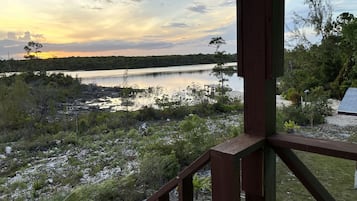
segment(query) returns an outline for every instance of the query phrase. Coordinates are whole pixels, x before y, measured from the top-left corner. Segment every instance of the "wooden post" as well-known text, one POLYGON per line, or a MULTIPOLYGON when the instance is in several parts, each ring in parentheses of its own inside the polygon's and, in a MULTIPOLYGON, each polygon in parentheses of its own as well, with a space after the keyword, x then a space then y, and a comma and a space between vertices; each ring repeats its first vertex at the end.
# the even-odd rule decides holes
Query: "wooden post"
POLYGON ((193 185, 192 181, 193 179, 192 175, 188 176, 188 177, 181 180, 178 187, 179 193, 179 201, 192 201, 193 199, 193 185))
POLYGON ((210 149, 212 184, 212 199, 215 201, 227 200, 231 201, 235 201, 240 200, 240 165, 241 161, 240 159, 255 152, 263 147, 266 140, 262 137, 247 135, 241 135, 236 137, 214 147, 210 149))
POLYGON ((164 194, 163 196, 159 197, 158 201, 169 201, 170 200, 169 197, 169 193, 164 194))
POLYGON ((220 152, 212 151, 211 153, 211 157, 212 191, 212 200, 217 201, 222 201, 226 200, 233 201, 239 201, 240 199, 240 160, 233 156, 232 155, 226 154, 220 152))
MULTIPOLYGON (((276 98, 275 94, 276 84, 276 77, 282 73, 283 65, 284 29, 284 0, 238 0, 238 61, 239 75, 244 77, 244 130, 246 134, 265 137, 275 134, 276 130, 276 124, 275 120, 276 110, 276 98)), ((275 200, 275 154, 270 147, 265 147, 264 150, 259 150, 242 160, 242 187, 246 194, 246 200, 275 200)))

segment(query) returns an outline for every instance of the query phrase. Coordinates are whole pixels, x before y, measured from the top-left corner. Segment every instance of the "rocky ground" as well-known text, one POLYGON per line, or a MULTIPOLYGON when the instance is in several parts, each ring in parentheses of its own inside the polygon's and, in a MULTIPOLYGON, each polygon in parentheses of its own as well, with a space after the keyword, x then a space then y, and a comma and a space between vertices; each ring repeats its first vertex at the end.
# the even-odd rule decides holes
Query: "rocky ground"
POLYGON ((336 100, 329 100, 329 104, 332 109, 332 116, 327 116, 325 119, 325 124, 318 125, 311 128, 310 126, 304 127, 299 130, 299 132, 306 136, 327 139, 345 141, 351 140, 351 136, 357 135, 357 116, 349 115, 338 114, 337 112, 340 101, 336 100))
POLYGON ((130 160, 124 160, 125 157, 132 157, 136 155, 130 148, 130 143, 114 139, 98 139, 98 141, 94 141, 90 144, 86 142, 79 146, 71 144, 67 145, 60 143, 45 151, 39 151, 30 155, 23 150, 17 150, 18 145, 14 145, 14 150, 10 153, 2 156, 1 168, 5 169, 13 163, 23 166, 12 174, 7 178, 1 178, 0 193, 0 200, 37 200, 41 199, 46 200, 51 197, 57 192, 69 193, 75 186, 85 184, 93 184, 111 178, 125 174, 129 174, 137 166, 130 160))
MULTIPOLYGON (((22 145, 16 144, 7 145, 4 149, 0 151, 0 173, 4 173, 11 166, 21 165, 21 167, 14 167, 15 171, 7 177, 0 177, 0 200, 47 200, 55 194, 66 193, 70 192, 76 186, 81 185, 98 183, 111 178, 129 174, 133 171, 137 170, 138 164, 136 160, 137 152, 135 149, 135 144, 130 137, 137 135, 137 131, 127 135, 117 131, 113 131, 108 133, 103 133, 97 136, 93 136, 79 140, 74 135, 72 140, 63 140, 55 141, 52 147, 45 150, 39 150, 35 153, 29 154, 27 150, 21 150, 22 145)), ((343 141, 350 141, 351 136, 357 136, 357 116, 340 115, 336 113, 338 103, 334 102, 331 104, 334 111, 333 116, 326 117, 326 123, 313 127, 302 127, 297 132, 305 136, 328 139, 343 141)), ((212 119, 207 119, 208 128, 213 132, 218 132, 224 129, 223 126, 232 125, 242 116, 232 115, 212 119)), ((166 127, 158 126, 164 129, 166 127)))
POLYGON ((315 136, 313 137, 318 137, 332 139, 340 140, 344 141, 349 140, 355 135, 357 135, 357 116, 352 115, 348 115, 338 114, 337 111, 340 101, 336 100, 329 100, 330 105, 332 109, 332 116, 327 116, 325 120, 326 120, 326 123, 318 126, 316 126, 313 128, 307 129, 303 132, 309 135, 313 135, 312 132, 316 132, 315 136))
MULTIPOLYGON (((78 136, 73 133, 64 133, 53 140, 46 139, 40 142, 27 142, 21 141, 4 145, 0 145, 2 149, 0 153, 0 175, 8 175, 5 177, 0 177, 0 200, 54 200, 54 196, 68 195, 72 190, 81 185, 96 184, 112 178, 117 178, 123 176, 128 175, 134 171, 138 171, 139 166, 138 161, 138 146, 144 139, 140 133, 139 128, 130 130, 129 132, 125 132, 120 129, 102 132, 98 131, 98 134, 87 136, 78 136), (36 147, 42 148, 32 150, 30 143, 36 143, 36 147)), ((225 125, 234 125, 239 117, 238 115, 226 115, 228 116, 211 118, 206 119, 208 129, 212 132, 225 132, 225 125)), ((158 133, 165 133, 168 135, 173 132, 172 128, 178 127, 176 122, 152 122, 147 124, 150 129, 158 133)))

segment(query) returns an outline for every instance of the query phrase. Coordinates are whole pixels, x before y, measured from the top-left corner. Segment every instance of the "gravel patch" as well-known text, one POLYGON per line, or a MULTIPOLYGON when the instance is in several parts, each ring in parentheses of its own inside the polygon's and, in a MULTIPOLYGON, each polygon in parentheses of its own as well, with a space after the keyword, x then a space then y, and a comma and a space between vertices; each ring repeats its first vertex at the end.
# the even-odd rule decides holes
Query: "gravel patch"
POLYGON ((343 127, 352 126, 357 126, 357 116, 346 115, 338 114, 333 114, 335 115, 326 117, 326 123, 329 124, 343 127))
POLYGON ((357 126, 357 116, 351 115, 338 114, 337 112, 340 102, 339 100, 329 99, 329 106, 332 108, 333 112, 332 116, 329 116, 325 118, 327 124, 339 126, 344 127, 357 126))

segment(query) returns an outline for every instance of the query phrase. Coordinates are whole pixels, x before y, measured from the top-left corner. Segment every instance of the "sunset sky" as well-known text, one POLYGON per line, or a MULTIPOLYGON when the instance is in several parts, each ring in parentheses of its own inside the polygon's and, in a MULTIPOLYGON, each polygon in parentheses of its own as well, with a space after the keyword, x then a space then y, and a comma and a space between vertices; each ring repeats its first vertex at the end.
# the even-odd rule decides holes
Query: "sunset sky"
MULTIPOLYGON (((213 53, 215 49, 207 45, 211 37, 222 36, 227 42, 223 49, 231 53, 236 53, 236 25, 235 0, 107 0, 38 0, 34 1, 24 0, 1 0, 0 14, 0 59, 14 58, 21 59, 25 53, 23 49, 27 42, 31 40, 44 44, 42 57, 97 56, 124 55, 124 56, 149 55, 186 54, 197 53, 213 53)), ((292 12, 306 13, 308 7, 302 4, 303 0, 286 0, 286 25, 291 27, 291 20, 292 12)), ((357 7, 357 0, 332 0, 336 15, 344 11, 350 12, 356 15, 357 7)))

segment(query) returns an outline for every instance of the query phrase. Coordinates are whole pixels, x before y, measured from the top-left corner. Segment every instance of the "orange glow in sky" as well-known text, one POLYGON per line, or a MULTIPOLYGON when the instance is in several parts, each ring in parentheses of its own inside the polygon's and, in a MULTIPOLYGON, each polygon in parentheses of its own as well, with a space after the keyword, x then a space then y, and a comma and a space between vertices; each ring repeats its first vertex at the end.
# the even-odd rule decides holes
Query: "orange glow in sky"
MULTIPOLYGON (((197 45, 204 44, 199 40, 204 40, 205 47, 202 52, 214 51, 206 47, 210 36, 220 35, 235 25, 235 2, 224 0, 207 0, 200 3, 190 0, 174 1, 152 0, 75 0, 71 1, 57 0, 38 0, 34 1, 22 0, 5 0, 0 8, 0 19, 1 23, 0 30, 0 42, 9 44, 1 46, 1 57, 7 54, 18 57, 22 57, 24 53, 23 48, 26 43, 31 40, 44 44, 43 52, 40 57, 44 58, 78 56, 128 55, 141 55, 164 54, 175 52, 175 46, 179 53, 195 53, 188 47, 197 39, 197 45)), ((197 54, 201 51, 194 50, 197 54)))

